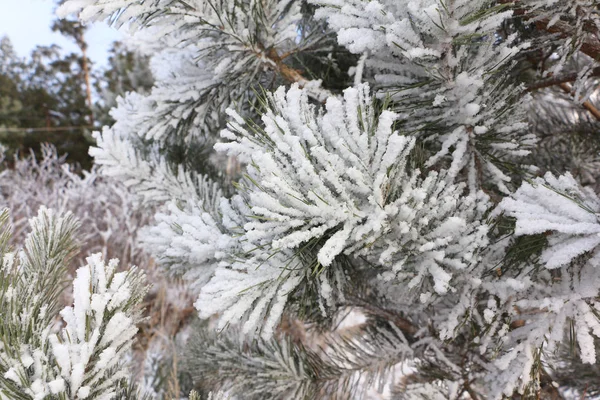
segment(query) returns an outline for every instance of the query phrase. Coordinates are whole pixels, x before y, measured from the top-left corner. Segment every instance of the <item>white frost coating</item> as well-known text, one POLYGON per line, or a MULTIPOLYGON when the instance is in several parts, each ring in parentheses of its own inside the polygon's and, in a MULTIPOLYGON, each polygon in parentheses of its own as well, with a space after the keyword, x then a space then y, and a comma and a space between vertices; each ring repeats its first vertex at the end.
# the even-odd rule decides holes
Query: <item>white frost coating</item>
POLYGON ((91 284, 90 280, 91 276, 89 268, 79 268, 76 273, 76 277, 73 282, 74 294, 74 307, 67 312, 72 311, 74 315, 67 318, 72 319, 77 324, 75 329, 77 341, 84 341, 86 333, 86 323, 85 325, 86 316, 90 310, 90 298, 91 294, 89 290, 91 284))
POLYGON ((88 397, 90 393, 90 388, 89 386, 85 386, 80 388, 79 389, 77 392, 77 397, 81 399, 84 399, 88 397))
MULTIPOLYGON (((218 328, 242 321, 241 332, 271 339, 291 293, 306 283, 314 285, 322 311, 336 305, 344 272, 336 267, 341 259, 379 275, 376 284, 383 297, 421 327, 410 345, 432 354, 457 379, 407 385, 407 398, 459 399, 467 381, 482 398, 499 399, 534 383, 538 349, 553 353, 574 327, 582 361, 596 361, 595 337, 600 335, 597 298, 600 284, 598 197, 578 187, 570 177, 538 179, 514 192, 512 176, 503 162, 519 163, 535 142, 522 120, 528 97, 506 77, 510 66, 527 46, 516 34, 504 38, 502 25, 512 14, 510 4, 478 0, 313 0, 319 16, 337 33, 338 42, 361 57, 355 76, 357 88, 346 91, 343 98, 328 97, 324 110, 316 110, 306 98, 324 99, 316 81, 270 94, 270 109, 259 123, 260 135, 246 125, 245 94, 238 89, 262 80, 281 67, 268 53, 286 48, 294 55, 299 2, 224 0, 222 8, 237 14, 229 26, 221 26, 206 0, 191 0, 191 7, 168 0, 69 0, 60 11, 77 12, 86 21, 114 16, 119 24, 133 17, 132 30, 140 27, 137 21, 147 20, 157 29, 148 35, 155 43, 145 43, 158 84, 149 95, 128 94, 113 114, 118 123, 97 136, 99 146, 91 150, 104 172, 121 178, 150 204, 169 202, 157 216, 159 226, 147 230, 144 239, 160 263, 202 287, 196 305, 202 318, 218 314, 218 328), (217 148, 248 164, 237 195, 225 200, 220 194, 206 202, 204 182, 181 169, 172 171, 160 156, 142 159, 135 149, 139 139, 164 144, 179 134, 186 144, 215 130, 234 98, 240 114, 229 110, 230 123, 217 148), (513 237, 488 242, 488 197, 478 190, 489 182, 508 197, 497 210, 516 220, 516 236, 541 235, 544 247, 538 260, 545 268, 506 259, 513 237), (416 140, 425 139, 433 154, 425 163, 428 173, 421 173, 406 165, 416 140), (359 79, 373 79, 379 96, 392 95, 393 104, 378 116, 370 107, 369 93, 359 79), (465 368, 443 352, 470 338, 482 357, 467 355, 465 368), (259 25, 250 13, 240 13, 237 4, 259 4, 271 11, 259 25), (198 27, 216 24, 223 31, 200 35, 198 27), (311 269, 299 261, 306 247, 311 269)), ((87 354, 97 355, 96 368, 109 368, 113 359, 118 359, 119 337, 132 333, 130 318, 122 309, 131 293, 122 275, 114 276, 115 292, 76 293, 76 306, 63 312, 65 323, 76 332, 82 312, 89 318, 115 308, 114 318, 100 321, 111 332, 76 343, 78 359, 71 359, 73 343, 50 340, 62 377, 80 371, 87 354)), ((573 38, 556 39, 558 63, 552 72, 557 76, 566 59, 598 28, 597 3, 590 0, 521 0, 533 12, 531 21, 546 19, 553 28, 573 27, 573 38)), ((23 349, 23 363, 35 367, 39 359, 32 349, 23 349)), ((37 376, 31 388, 38 394, 50 389, 37 376)), ((575 97, 587 98, 581 89, 575 88, 575 97)), ((78 285, 93 278, 81 274, 78 285)))
MULTIPOLYGON (((141 242, 163 267, 167 267, 173 275, 182 276, 191 282, 193 287, 199 287, 206 283, 218 265, 219 261, 232 252, 236 245, 235 241, 228 233, 226 228, 222 225, 219 214, 220 192, 215 192, 213 202, 207 200, 189 199, 185 202, 180 201, 167 203, 163 211, 156 215, 157 225, 144 230, 141 235, 141 242)), ((206 191, 210 191, 210 187, 206 187, 206 191)))
POLYGON ((478 114, 481 109, 480 104, 470 103, 465 106, 465 108, 466 114, 471 117, 476 116, 474 115, 478 114))
POLYGON ((14 367, 12 367, 6 371, 4 375, 4 378, 11 380, 16 383, 19 384, 20 384, 21 381, 20 380, 16 370, 14 367))
MULTIPOLYGON (((579 185, 570 174, 557 177, 549 173, 529 183, 525 183, 513 194, 502 201, 495 212, 516 218, 516 236, 543 234, 549 243, 540 254, 540 261, 552 274, 543 270, 537 275, 501 279, 496 282, 487 282, 483 285, 489 293, 498 297, 515 320, 522 321, 522 325, 516 328, 498 330, 506 344, 506 352, 496 363, 502 372, 489 377, 491 390, 497 398, 501 393, 509 394, 516 389, 522 390, 527 384, 534 361, 532 351, 542 347, 550 353, 566 341, 570 327, 574 327, 582 363, 596 363, 596 350, 593 337, 600 338, 599 304, 595 301, 600 290, 599 220, 600 200, 594 192, 579 185)), ((491 339, 483 338, 483 350, 490 345, 491 339)), ((485 312, 483 317, 490 318, 492 312, 485 312)))
POLYGON ((371 230, 369 219, 385 219, 386 194, 384 190, 394 172, 388 173, 387 168, 395 161, 400 169, 414 142, 406 138, 398 138, 390 128, 396 116, 390 113, 382 115, 376 127, 367 86, 362 84, 358 89, 345 90, 344 103, 335 98, 328 99, 325 114, 317 119, 304 91, 295 86, 287 94, 282 87, 271 98, 274 109, 263 116, 264 131, 276 145, 270 149, 247 139, 251 134, 244 126, 231 124, 224 136, 235 136, 236 142, 215 145, 216 149, 252 162, 256 167, 249 167, 249 175, 261 185, 249 194, 251 209, 258 219, 244 224, 247 238, 258 244, 272 242, 275 247, 286 249, 293 248, 338 227, 346 226, 326 242, 319 253, 320 262, 326 266, 347 247, 358 241, 371 230), (357 107, 361 109, 363 126, 359 125, 357 118, 357 107), (310 160, 305 156, 307 150, 314 156, 310 160))
POLYGON ((541 259, 547 268, 554 269, 568 264, 575 258, 585 253, 596 255, 600 254, 600 221, 598 217, 600 213, 600 198, 590 189, 581 188, 574 178, 569 174, 557 178, 549 173, 543 178, 537 178, 532 184, 524 183, 514 195, 503 200, 498 207, 498 212, 503 211, 508 215, 516 219, 515 235, 528 235, 553 232, 548 238, 549 246, 543 251, 541 259))
MULTIPOLYGON (((377 116, 372 107, 367 85, 345 90, 343 99, 329 98, 321 115, 309 104, 307 93, 294 85, 287 93, 282 87, 270 96, 270 108, 263 117, 264 137, 255 136, 238 115, 231 111, 232 120, 221 136, 233 141, 216 145, 216 150, 234 155, 247 163, 248 184, 244 196, 248 209, 244 214, 252 216, 243 224, 242 247, 251 252, 252 258, 243 262, 221 262, 210 282, 202 288, 196 307, 204 318, 219 312, 219 326, 223 327, 244 316, 243 332, 252 334, 266 317, 263 336, 269 338, 285 303, 287 295, 301 280, 297 267, 290 267, 293 251, 323 237, 316 259, 322 267, 331 268, 342 254, 364 257, 382 266, 382 281, 408 284, 409 288, 427 288, 441 296, 453 291, 455 282, 463 280, 480 260, 479 250, 487 245, 487 226, 480 221, 489 204, 487 196, 479 192, 465 196, 465 185, 454 185, 444 176, 433 172, 423 177, 416 171, 407 171, 407 159, 414 145, 413 138, 400 135, 391 128, 397 114, 385 111, 377 116)), ((323 276, 317 282, 323 305, 331 306, 338 287, 323 276)), ((223 215, 232 214, 223 208, 223 215)))
POLYGON ((223 266, 217 269, 212 279, 203 287, 195 304, 201 318, 207 318, 217 313, 220 314, 218 326, 220 330, 231 323, 235 323, 244 316, 248 316, 243 326, 243 332, 252 337, 256 332, 260 332, 262 338, 268 339, 273 336, 275 327, 281 316, 289 294, 301 281, 300 270, 294 272, 292 267, 297 269, 300 265, 298 260, 290 264, 294 257, 290 254, 279 254, 268 260, 250 260, 243 263, 235 263, 227 267, 223 266), (284 265, 289 265, 289 272, 282 269, 284 265))
POLYGON ((128 351, 137 330, 135 324, 140 318, 135 306, 141 299, 142 289, 140 280, 143 276, 134 269, 127 272, 115 273, 118 260, 112 260, 106 265, 103 260, 100 253, 87 257, 87 265, 77 270, 77 276, 73 282, 74 303, 73 307, 66 307, 61 313, 66 325, 59 334, 52 334, 48 338, 52 354, 58 365, 61 376, 48 384, 52 393, 64 392, 67 385, 73 400, 87 398, 93 386, 101 382, 102 392, 98 393, 99 398, 112 399, 117 395, 113 390, 115 382, 122 376, 121 371, 125 368, 122 360, 124 353, 128 351), (106 314, 112 311, 114 314, 109 320, 106 314), (87 386, 81 386, 85 380, 87 386), (93 362, 94 368, 88 367, 93 362))
MULTIPOLYGON (((374 71, 381 96, 390 95, 394 101, 407 131, 426 131, 428 140, 436 140, 442 147, 442 151, 434 157, 436 163, 446 158, 453 159, 453 169, 448 176, 454 178, 459 170, 470 169, 473 177, 481 176, 481 172, 487 173, 488 163, 479 164, 484 170, 476 174, 475 149, 481 144, 485 146, 513 141, 515 148, 497 148, 499 158, 511 157, 517 160, 527 154, 535 139, 520 122, 525 120, 524 110, 528 97, 517 97, 520 88, 501 86, 507 77, 504 71, 521 51, 530 45, 526 43, 515 44, 516 34, 497 42, 495 34, 504 22, 513 15, 509 8, 499 8, 490 13, 490 2, 486 0, 454 1, 420 0, 309 0, 318 7, 316 17, 326 20, 330 28, 337 33, 339 43, 355 54, 370 52, 366 67, 374 71), (488 126, 488 131, 472 135, 473 127, 484 123, 488 126), (414 98, 431 106, 414 107, 414 98), (449 152, 448 148, 453 145, 462 146, 460 150, 449 152), (472 45, 471 35, 478 38, 477 46, 472 45), (454 138, 449 142, 446 134, 453 131, 454 138)), ((491 179, 503 192, 509 193, 498 174, 490 171, 491 179)))
MULTIPOLYGON (((252 187, 248 194, 250 208, 257 219, 244 224, 246 238, 258 246, 269 244, 281 249, 292 249, 326 234, 331 233, 318 252, 318 260, 324 266, 329 266, 339 254, 356 254, 379 259, 384 252, 388 269, 407 253, 414 257, 412 266, 420 271, 413 285, 420 284, 423 276, 432 276, 436 291, 442 293, 448 289, 451 276, 441 265, 455 269, 468 268, 477 258, 461 259, 462 250, 473 255, 485 242, 486 228, 478 223, 475 197, 463 199, 460 214, 444 223, 442 221, 456 212, 463 187, 448 184, 433 172, 422 180, 417 172, 410 175, 406 170, 407 158, 414 145, 414 139, 395 133, 391 128, 397 116, 389 111, 377 117, 372 108, 367 84, 345 90, 344 100, 328 98, 325 114, 317 116, 304 91, 294 86, 286 93, 282 87, 270 97, 271 109, 263 116, 264 130, 273 144, 266 146, 252 138, 252 133, 239 123, 232 123, 222 136, 236 139, 231 143, 216 144, 215 149, 238 157, 249 162, 248 173, 253 182, 260 182, 259 186, 252 187), (426 226, 431 233, 423 236, 416 233, 426 226), (406 253, 399 254, 399 247, 406 253)), ((477 200, 485 205, 486 197, 478 195, 477 200)))
POLYGON ((95 367, 95 368, 100 369, 105 369, 113 359, 115 357, 116 353, 115 349, 111 347, 109 347, 104 350, 103 350, 97 363, 95 367))
POLYGON ((62 4, 58 7, 56 11, 56 15, 61 18, 64 18, 69 15, 77 12, 86 7, 94 4, 96 0, 72 0, 74 1, 69 1, 62 4))
MULTIPOLYGON (((141 197, 144 203, 155 204, 169 200, 172 196, 176 198, 193 198, 196 194, 196 187, 203 185, 199 178, 187 172, 181 166, 174 172, 163 159, 149 161, 139 158, 134 144, 135 138, 128 137, 130 128, 139 126, 132 117, 137 111, 129 109, 110 129, 104 129, 102 133, 98 132, 93 133, 98 147, 91 147, 89 152, 104 175, 121 180, 125 186, 132 189, 137 195, 141 197)), ((118 100, 120 104, 131 100, 129 105, 138 104, 135 99, 126 98, 118 100)), ((136 97, 132 93, 130 97, 136 97)))
MULTIPOLYGON (((216 145, 217 150, 234 155, 249 164, 247 170, 250 181, 257 184, 248 186, 245 196, 220 203, 221 220, 208 213, 170 206, 170 216, 161 217, 167 223, 152 234, 156 243, 172 243, 164 250, 168 254, 173 250, 190 266, 197 251, 204 265, 214 263, 216 270, 209 282, 201 288, 196 307, 203 318, 219 313, 219 326, 223 327, 244 317, 243 333, 251 334, 259 330, 264 339, 270 337, 291 291, 300 283, 300 268, 290 268, 289 263, 298 263, 291 254, 307 242, 331 234, 322 244, 317 256, 321 266, 331 268, 341 253, 360 255, 373 260, 384 260, 386 279, 411 282, 411 286, 424 285, 439 293, 446 293, 452 286, 452 278, 470 269, 479 259, 478 250, 487 243, 487 227, 479 222, 479 215, 487 209, 487 197, 481 193, 463 198, 464 186, 451 184, 434 172, 421 179, 418 172, 410 174, 406 171, 407 158, 414 144, 414 139, 399 135, 390 128, 397 116, 389 111, 375 116, 366 84, 346 91, 343 99, 328 98, 325 113, 319 116, 309 104, 306 92, 294 86, 287 92, 282 88, 271 96, 271 109, 263 117, 264 130, 269 142, 256 141, 240 116, 230 110, 232 121, 222 136, 235 141, 216 145), (240 247, 250 254, 249 260, 232 263, 221 257, 240 247), (239 233, 223 231, 224 226, 243 228, 239 233), (166 230, 176 225, 175 236, 166 230), (184 239, 189 243, 177 250, 184 239), (403 264, 402 274, 395 266, 403 264), (424 228, 430 233, 419 235, 424 228), (267 321, 260 330, 262 318, 267 321), (239 240, 229 237, 235 233, 239 240), (245 219, 239 215, 253 216, 245 219)), ((332 304, 338 286, 320 278, 319 292, 327 304, 332 304)))
MULTIPOLYGON (((285 52, 291 52, 307 44, 295 42, 298 36, 298 22, 302 19, 299 1, 262 0, 259 7, 253 0, 234 1, 224 0, 215 7, 212 1, 194 0, 191 13, 188 4, 163 0, 150 2, 138 0, 68 0, 59 9, 60 15, 77 14, 80 20, 87 22, 109 19, 118 26, 122 25, 136 37, 131 41, 148 56, 155 83, 149 94, 128 93, 117 101, 117 107, 110 112, 116 124, 96 134, 97 144, 89 150, 106 175, 117 177, 129 187, 134 187, 145 201, 158 203, 173 198, 187 198, 195 193, 189 181, 193 179, 181 170, 171 171, 165 158, 153 152, 147 157, 141 155, 134 143, 141 140, 162 144, 176 137, 183 137, 185 143, 206 141, 206 147, 210 146, 213 133, 220 128, 226 109, 234 104, 244 104, 254 94, 249 89, 258 81, 269 79, 279 68, 275 60, 285 52)), ((325 91, 319 88, 317 83, 298 77, 303 85, 322 97, 325 91)))
POLYGON ((58 394, 65 391, 65 387, 66 388, 64 379, 60 378, 57 379, 49 382, 48 384, 52 394, 58 394))

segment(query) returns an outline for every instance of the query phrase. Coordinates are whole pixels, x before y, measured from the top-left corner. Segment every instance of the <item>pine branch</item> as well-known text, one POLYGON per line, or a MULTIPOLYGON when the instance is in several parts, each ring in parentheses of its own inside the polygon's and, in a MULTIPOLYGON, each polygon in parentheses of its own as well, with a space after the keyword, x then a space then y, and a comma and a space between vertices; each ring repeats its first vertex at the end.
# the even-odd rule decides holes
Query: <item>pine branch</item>
POLYGON ((354 307, 358 307, 370 315, 380 318, 384 320, 392 321, 396 327, 397 327, 402 331, 409 341, 414 340, 414 336, 420 328, 413 324, 407 319, 392 310, 389 310, 379 306, 376 302, 362 299, 355 297, 345 297, 348 302, 347 306, 354 307))
MULTIPOLYGON (((596 119, 600 121, 600 110, 599 110, 589 101, 583 101, 582 106, 592 114, 596 119)), ((572 87, 567 83, 561 83, 558 85, 562 90, 570 95, 572 95, 572 87)))
POLYGON ((2 264, 0 275, 0 313, 4 314, 0 321, 0 339, 4 345, 0 350, 0 382, 12 386, 16 383, 30 384, 26 373, 11 384, 4 375, 12 366, 12 362, 23 357, 20 353, 24 347, 32 357, 33 349, 41 348, 45 349, 47 345, 44 338, 48 333, 43 333, 53 322, 60 306, 60 297, 64 288, 68 263, 75 250, 75 233, 78 227, 78 223, 70 212, 62 217, 42 207, 35 218, 30 220, 31 232, 26 239, 23 257, 7 250, 6 242, 9 238, 8 211, 4 210, 0 218, 3 242, 0 247, 6 252, 1 254, 2 264))
MULTIPOLYGON (((58 307, 69 260, 74 250, 74 239, 78 224, 71 213, 61 217, 42 207, 37 217, 30 221, 32 231, 27 237, 24 251, 17 257, 11 252, 1 254, 0 285, 0 394, 16 399, 31 400, 41 398, 56 398, 61 400, 92 399, 136 398, 123 391, 128 377, 122 358, 129 349, 137 329, 134 325, 141 319, 137 306, 144 296, 143 275, 133 269, 128 272, 115 272, 119 260, 113 260, 107 265, 102 261, 100 253, 89 257, 87 265, 78 269, 76 278, 73 284, 74 306, 64 308, 61 312, 65 325, 58 334, 55 327, 58 307)), ((6 210, 0 217, 2 225, 2 241, 8 239, 6 223, 8 217, 6 210)), ((6 251, 3 241, 0 247, 6 251)))
MULTIPOLYGON (((132 21, 149 34, 153 65, 161 66, 152 94, 128 94, 115 111, 116 124, 97 136, 99 146, 92 151, 107 173, 120 176, 152 202, 169 202, 157 216, 158 225, 147 230, 146 242, 160 262, 195 285, 200 294, 195 304, 201 318, 214 321, 219 334, 205 332, 205 327, 191 327, 194 338, 184 350, 198 389, 220 389, 242 398, 360 398, 387 385, 394 385, 406 399, 495 399, 510 396, 554 396, 558 391, 547 387, 549 366, 562 362, 547 356, 565 343, 578 350, 581 362, 594 363, 600 327, 598 296, 600 281, 600 198, 569 175, 527 179, 540 172, 530 162, 540 161, 538 138, 531 132, 525 111, 532 91, 558 85, 582 102, 600 71, 590 68, 598 36, 598 10, 595 0, 452 1, 448 0, 310 0, 308 5, 294 0, 216 0, 180 1, 72 0, 63 7, 89 20, 108 17, 117 22, 132 21), (198 177, 191 157, 210 158, 193 144, 210 144, 227 119, 221 142, 215 146, 222 159, 234 157, 245 166, 229 197, 198 177), (514 68, 536 47, 550 42, 553 56, 546 59, 556 75, 533 84, 524 93, 514 68), (305 310, 318 315, 305 337, 288 337, 280 317, 305 310), (329 71, 311 71, 316 66, 336 69, 331 94, 316 85, 329 71), (336 318, 340 306, 349 306, 363 318, 348 329, 349 320, 336 318), (364 277, 365 296, 348 295, 356 276, 364 277), (408 361, 415 369, 399 385, 394 373, 408 361), (355 86, 335 96, 355 74, 355 86), (329 37, 347 50, 340 57, 329 37), (275 85, 293 83, 269 93, 275 85)), ((568 128, 574 118, 589 119, 571 107, 554 116, 568 128)), ((597 169, 581 150, 567 166, 586 162, 593 180, 597 169)), ((188 390, 174 384, 173 397, 188 390)), ((597 119, 598 113, 590 102, 584 105, 597 119)), ((596 152, 583 138, 578 145, 596 152)))
MULTIPOLYGON (((577 34, 575 28, 566 22, 562 21, 558 21, 549 27, 550 19, 545 18, 536 22, 536 27, 549 33, 556 33, 562 38, 568 38, 573 37, 577 34)), ((587 55, 595 61, 600 61, 600 39, 593 36, 598 34, 598 31, 592 29, 591 33, 594 35, 588 35, 579 46, 580 51, 587 55)))
MULTIPOLYGON (((578 78, 578 73, 572 73, 570 74, 554 77, 534 83, 527 85, 526 92, 530 92, 541 89, 559 85, 565 83, 575 82, 578 78)), ((600 67, 596 67, 586 76, 593 77, 600 77, 600 67)), ((570 88, 567 93, 571 92, 570 88)))
MULTIPOLYGON (((537 29, 543 31, 553 34, 557 34, 563 39, 577 37, 577 28, 565 21, 557 20, 553 17, 557 16, 552 14, 552 7, 545 10, 537 9, 531 12, 527 7, 528 0, 498 0, 499 4, 513 5, 515 15, 534 22, 537 29), (547 16, 548 12, 552 15, 547 16)), ((587 23, 583 25, 583 31, 589 33, 580 45, 579 50, 596 61, 600 61, 600 39, 598 36, 598 28, 593 24, 587 23)))
POLYGON ((274 48, 267 52, 267 56, 273 63, 276 69, 284 79, 291 83, 297 83, 300 88, 306 88, 310 96, 315 98, 319 102, 324 103, 326 99, 334 95, 328 90, 321 88, 320 85, 314 85, 314 82, 306 79, 299 71, 290 67, 283 62, 289 55, 293 54, 291 51, 281 56, 279 56, 274 48))
POLYGON ((411 352, 400 330, 392 324, 384 323, 359 331, 356 335, 350 336, 332 334, 325 337, 321 350, 310 350, 298 343, 292 343, 285 337, 258 342, 244 346, 240 345, 235 331, 224 332, 218 335, 203 332, 206 328, 198 327, 186 355, 189 370, 194 371, 194 381, 199 385, 222 387, 231 393, 250 399, 296 399, 327 398, 334 399, 363 398, 370 387, 380 391, 394 373, 391 369, 408 358, 411 352))

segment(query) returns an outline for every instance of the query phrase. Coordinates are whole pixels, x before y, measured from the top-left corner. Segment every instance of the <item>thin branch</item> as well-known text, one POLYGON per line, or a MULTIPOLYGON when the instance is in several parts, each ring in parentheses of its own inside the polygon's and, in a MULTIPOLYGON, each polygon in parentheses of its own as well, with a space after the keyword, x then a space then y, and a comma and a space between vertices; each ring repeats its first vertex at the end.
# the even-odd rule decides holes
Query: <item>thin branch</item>
POLYGON ((467 392, 468 393, 472 400, 479 400, 479 398, 475 392, 471 387, 468 381, 464 384, 464 388, 467 392))
POLYGON ((585 400, 588 388, 588 386, 587 384, 582 394, 581 399, 581 400, 585 400))
POLYGON ((285 79, 290 82, 298 83, 301 88, 306 88, 309 95, 322 103, 328 98, 332 96, 332 93, 328 90, 310 85, 311 81, 306 79, 299 71, 290 67, 284 63, 282 58, 275 49, 271 48, 265 55, 274 63, 276 71, 285 79))
MULTIPOLYGON (((536 90, 553 86, 558 85, 564 83, 568 83, 573 82, 577 80, 578 74, 573 72, 572 74, 562 75, 564 76, 553 77, 549 79, 538 82, 532 84, 527 87, 526 92, 530 92, 536 90)), ((595 67, 592 71, 588 76, 591 77, 600 77, 600 67, 595 67)))
POLYGON ((391 321, 404 333, 409 337, 414 336, 418 330, 410 321, 391 311, 379 307, 375 304, 373 304, 358 298, 351 298, 348 305, 357 307, 361 308, 372 315, 376 316, 380 316, 386 319, 391 321))
MULTIPOLYGON (((550 18, 543 18, 536 20, 537 16, 535 12, 530 12, 525 8, 519 8, 520 0, 498 0, 502 4, 506 4, 511 3, 515 6, 514 15, 523 17, 527 20, 533 20, 537 29, 540 30, 544 30, 550 33, 554 33, 559 34, 561 38, 571 37, 574 36, 574 28, 565 21, 557 21, 551 26, 549 26, 550 18)), ((584 30, 596 36, 597 37, 587 36, 580 46, 580 51, 597 61, 600 61, 600 41, 597 36, 598 32, 595 27, 585 23, 584 30)))
MULTIPOLYGON (((596 119, 600 121, 600 112, 591 102, 587 101, 586 101, 582 103, 582 106, 590 112, 596 119)), ((572 87, 567 83, 562 83, 558 86, 564 91, 570 95, 572 91, 572 87)))
MULTIPOLYGON (((574 36, 574 28, 564 21, 559 21, 548 28, 549 19, 543 19, 535 22, 536 26, 539 30, 545 30, 550 33, 554 33, 559 34, 562 39, 570 36, 574 36)), ((589 36, 585 38, 580 47, 580 51, 597 61, 600 61, 600 41, 599 39, 589 36)))

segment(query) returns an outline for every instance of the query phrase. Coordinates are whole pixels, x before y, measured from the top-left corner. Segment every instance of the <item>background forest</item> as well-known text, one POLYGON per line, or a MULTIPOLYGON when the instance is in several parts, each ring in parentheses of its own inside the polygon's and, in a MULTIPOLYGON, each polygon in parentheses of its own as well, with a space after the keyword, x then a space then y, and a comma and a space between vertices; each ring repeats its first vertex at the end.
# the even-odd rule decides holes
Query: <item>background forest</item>
POLYGON ((38 157, 42 154, 40 143, 52 143, 61 155, 66 155, 68 162, 87 169, 91 168, 92 162, 87 150, 93 142, 91 131, 113 122, 109 114, 110 109, 116 105, 116 98, 130 91, 149 91, 153 83, 147 57, 138 52, 127 50, 123 43, 115 42, 109 52, 107 66, 96 68, 87 56, 87 44, 85 40, 86 27, 76 21, 56 18, 52 23, 52 30, 60 33, 77 45, 79 52, 74 53, 66 52, 58 46, 38 46, 27 59, 18 56, 8 35, 0 40, 0 132, 2 140, 11 156, 18 150, 24 156, 32 149, 38 157))

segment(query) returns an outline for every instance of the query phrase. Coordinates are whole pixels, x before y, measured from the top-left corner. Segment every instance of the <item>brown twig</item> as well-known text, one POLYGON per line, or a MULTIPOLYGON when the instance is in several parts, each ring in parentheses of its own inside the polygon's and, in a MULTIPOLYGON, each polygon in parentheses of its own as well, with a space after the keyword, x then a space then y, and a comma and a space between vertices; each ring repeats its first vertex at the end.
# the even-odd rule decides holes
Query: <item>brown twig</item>
POLYGON ((408 320, 393 312, 369 303, 358 298, 352 298, 349 302, 349 306, 354 306, 362 309, 368 313, 374 316, 380 316, 386 319, 391 321, 403 332, 408 335, 412 337, 416 334, 418 329, 408 320))
POLYGON ((464 388, 467 392, 471 398, 473 400, 479 400, 479 398, 470 385, 468 381, 464 384, 464 388))
POLYGON ((586 385, 583 392, 580 400, 585 400, 587 393, 588 387, 587 383, 586 385))
MULTIPOLYGON (((275 70, 285 79, 290 82, 298 83, 301 88, 307 86, 310 81, 305 78, 299 71, 290 67, 283 62, 283 58, 277 52, 273 47, 264 54, 275 64, 275 70)), ((328 90, 320 88, 310 88, 312 89, 310 94, 317 100, 323 102, 332 95, 328 90)), ((287 57, 287 53, 283 55, 287 57)))
MULTIPOLYGON (((558 85, 564 83, 568 83, 576 81, 578 75, 576 72, 571 74, 563 75, 558 77, 554 77, 532 84, 527 87, 526 92, 530 92, 536 90, 549 87, 558 85)), ((591 74, 587 75, 590 77, 600 77, 600 66, 592 70, 591 74)))
MULTIPOLYGON (((507 4, 512 3, 514 6, 514 15, 522 17, 526 20, 530 20, 535 22, 535 25, 538 30, 544 30, 550 33, 559 34, 562 39, 570 36, 574 36, 574 29, 568 22, 557 20, 552 26, 548 26, 551 19, 547 18, 536 19, 536 12, 531 12, 525 7, 519 7, 521 0, 499 0, 500 3, 507 4)), ((586 38, 581 45, 580 50, 585 54, 598 61, 600 60, 600 40, 598 37, 598 32, 593 24, 584 23, 584 30, 593 35, 586 38)))
MULTIPOLYGON (((600 112, 590 101, 586 101, 582 103, 582 106, 590 112, 596 119, 600 121, 600 112)), ((558 85, 564 91, 569 94, 572 94, 572 87, 567 83, 562 83, 558 85)))
MULTIPOLYGON (((538 30, 543 30, 549 33, 558 34, 560 38, 575 37, 575 28, 565 21, 559 20, 550 25, 550 18, 543 18, 536 20, 536 16, 535 12, 529 14, 526 9, 519 9, 519 15, 523 16, 526 20, 532 20, 538 30)), ((600 62, 600 41, 596 27, 588 23, 584 23, 584 29, 588 34, 582 41, 579 47, 580 51, 595 60, 600 62)), ((531 85, 527 88, 527 92, 534 90, 557 85, 567 93, 571 94, 572 88, 568 83, 577 80, 577 73, 554 78, 531 85)), ((590 101, 586 101, 581 105, 586 109, 600 122, 600 112, 590 101)), ((600 66, 592 71, 591 76, 600 76, 600 66)), ((521 1, 517 0, 499 0, 503 3, 512 3, 516 5, 521 1)))
MULTIPOLYGON (((540 30, 544 30, 550 33, 558 34, 562 38, 570 37, 574 36, 574 28, 566 22, 562 21, 558 21, 553 25, 549 27, 549 19, 544 19, 536 21, 535 26, 540 30)), ((600 61, 600 40, 596 37, 589 35, 581 42, 580 51, 597 61, 600 61)), ((597 32, 588 32, 593 34, 597 34, 597 32)))

